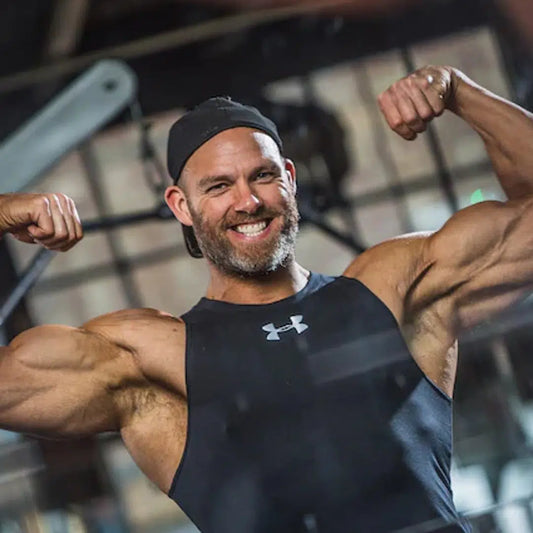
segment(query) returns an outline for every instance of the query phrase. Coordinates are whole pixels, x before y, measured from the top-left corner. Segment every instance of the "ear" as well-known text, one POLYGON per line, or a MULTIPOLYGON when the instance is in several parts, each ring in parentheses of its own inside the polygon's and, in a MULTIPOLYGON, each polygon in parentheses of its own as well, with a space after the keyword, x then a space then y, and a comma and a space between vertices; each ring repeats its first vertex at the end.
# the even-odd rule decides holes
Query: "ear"
POLYGON ((293 188, 293 192, 296 193, 297 186, 296 181, 296 168, 294 163, 291 159, 285 158, 285 171, 290 182, 293 188))
POLYGON ((192 219, 185 194, 182 188, 176 185, 172 185, 167 188, 164 195, 166 203, 176 218, 183 224, 187 226, 192 226, 192 219))

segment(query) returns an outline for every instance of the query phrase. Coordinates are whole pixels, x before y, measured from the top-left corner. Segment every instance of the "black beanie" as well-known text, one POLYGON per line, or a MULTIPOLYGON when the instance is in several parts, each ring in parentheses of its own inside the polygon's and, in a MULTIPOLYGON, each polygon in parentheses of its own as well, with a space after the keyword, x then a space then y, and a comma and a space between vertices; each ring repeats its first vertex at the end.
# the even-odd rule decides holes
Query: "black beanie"
POLYGON ((215 97, 207 100, 200 104, 177 120, 170 129, 168 141, 167 159, 168 171, 172 179, 176 183, 188 159, 202 145, 220 132, 237 127, 248 127, 260 130, 268 134, 276 143, 282 152, 282 142, 276 126, 272 121, 261 114, 256 108, 235 102, 228 97, 215 97))

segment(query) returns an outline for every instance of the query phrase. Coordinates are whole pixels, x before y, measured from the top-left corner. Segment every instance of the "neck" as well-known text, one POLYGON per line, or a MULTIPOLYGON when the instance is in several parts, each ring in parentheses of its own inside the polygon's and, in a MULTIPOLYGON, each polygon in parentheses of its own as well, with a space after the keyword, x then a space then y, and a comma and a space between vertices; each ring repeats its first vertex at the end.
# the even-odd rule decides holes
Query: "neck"
POLYGON ((210 273, 210 282, 205 296, 210 299, 239 304, 262 304, 271 303, 288 297, 303 289, 308 280, 309 272, 294 261, 265 276, 245 278, 229 275, 221 272, 212 265, 209 265, 210 273))

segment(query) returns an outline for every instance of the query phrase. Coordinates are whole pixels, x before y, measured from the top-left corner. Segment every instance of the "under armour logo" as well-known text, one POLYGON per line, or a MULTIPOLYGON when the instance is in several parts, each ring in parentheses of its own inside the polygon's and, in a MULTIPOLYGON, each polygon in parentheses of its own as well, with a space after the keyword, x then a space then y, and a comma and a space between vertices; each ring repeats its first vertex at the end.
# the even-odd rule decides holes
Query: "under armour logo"
POLYGON ((278 328, 277 329, 273 323, 265 324, 262 328, 263 330, 269 333, 266 338, 269 341, 280 341, 280 334, 288 331, 294 328, 298 334, 300 334, 308 329, 308 325, 302 322, 304 316, 300 315, 290 316, 291 323, 278 328))

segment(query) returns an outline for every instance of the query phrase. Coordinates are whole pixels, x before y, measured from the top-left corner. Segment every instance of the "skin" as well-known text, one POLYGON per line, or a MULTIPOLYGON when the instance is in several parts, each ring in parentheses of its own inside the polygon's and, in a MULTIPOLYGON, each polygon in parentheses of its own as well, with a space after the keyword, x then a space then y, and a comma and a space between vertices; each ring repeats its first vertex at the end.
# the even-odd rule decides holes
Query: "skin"
MULTIPOLYGON (((531 114, 489 93, 449 67, 426 67, 399 81, 381 95, 378 102, 389 125, 399 134, 412 141, 445 107, 465 119, 482 137, 499 178, 510 199, 506 202, 484 202, 457 212, 438 232, 402 236, 379 244, 353 260, 343 274, 358 279, 374 292, 392 312, 417 364, 436 385, 452 396, 457 358, 457 336, 461 331, 495 315, 530 292, 533 284, 533 180, 533 160, 524 139, 533 137, 533 118, 531 114)), ((167 493, 184 449, 187 426, 185 370, 185 330, 183 320, 153 309, 132 309, 97 317, 80 327, 42 326, 25 331, 0 350, 0 427, 51 437, 67 438, 113 430, 119 432, 135 461, 151 480, 167 493)), ((272 248, 297 188, 293 162, 282 157, 270 137, 249 128, 235 128, 213 137, 190 158, 179 186, 168 187, 165 197, 176 218, 184 224, 193 224, 193 212, 201 215, 213 234, 232 243, 237 253, 254 256, 272 248), (247 241, 232 233, 232 225, 255 219, 263 212, 276 213, 268 232, 247 241), (224 176, 222 190, 214 193, 199 186, 205 176, 224 176), (257 170, 267 165, 269 176, 257 170)), ((0 230, 27 242, 35 240, 54 249, 67 250, 82 238, 81 226, 70 199, 61 195, 26 195, 0 195, 0 230)), ((236 303, 268 303, 289 296, 304 287, 309 272, 291 256, 273 273, 256 277, 230 275, 208 262, 211 277, 206 297, 236 303)))

